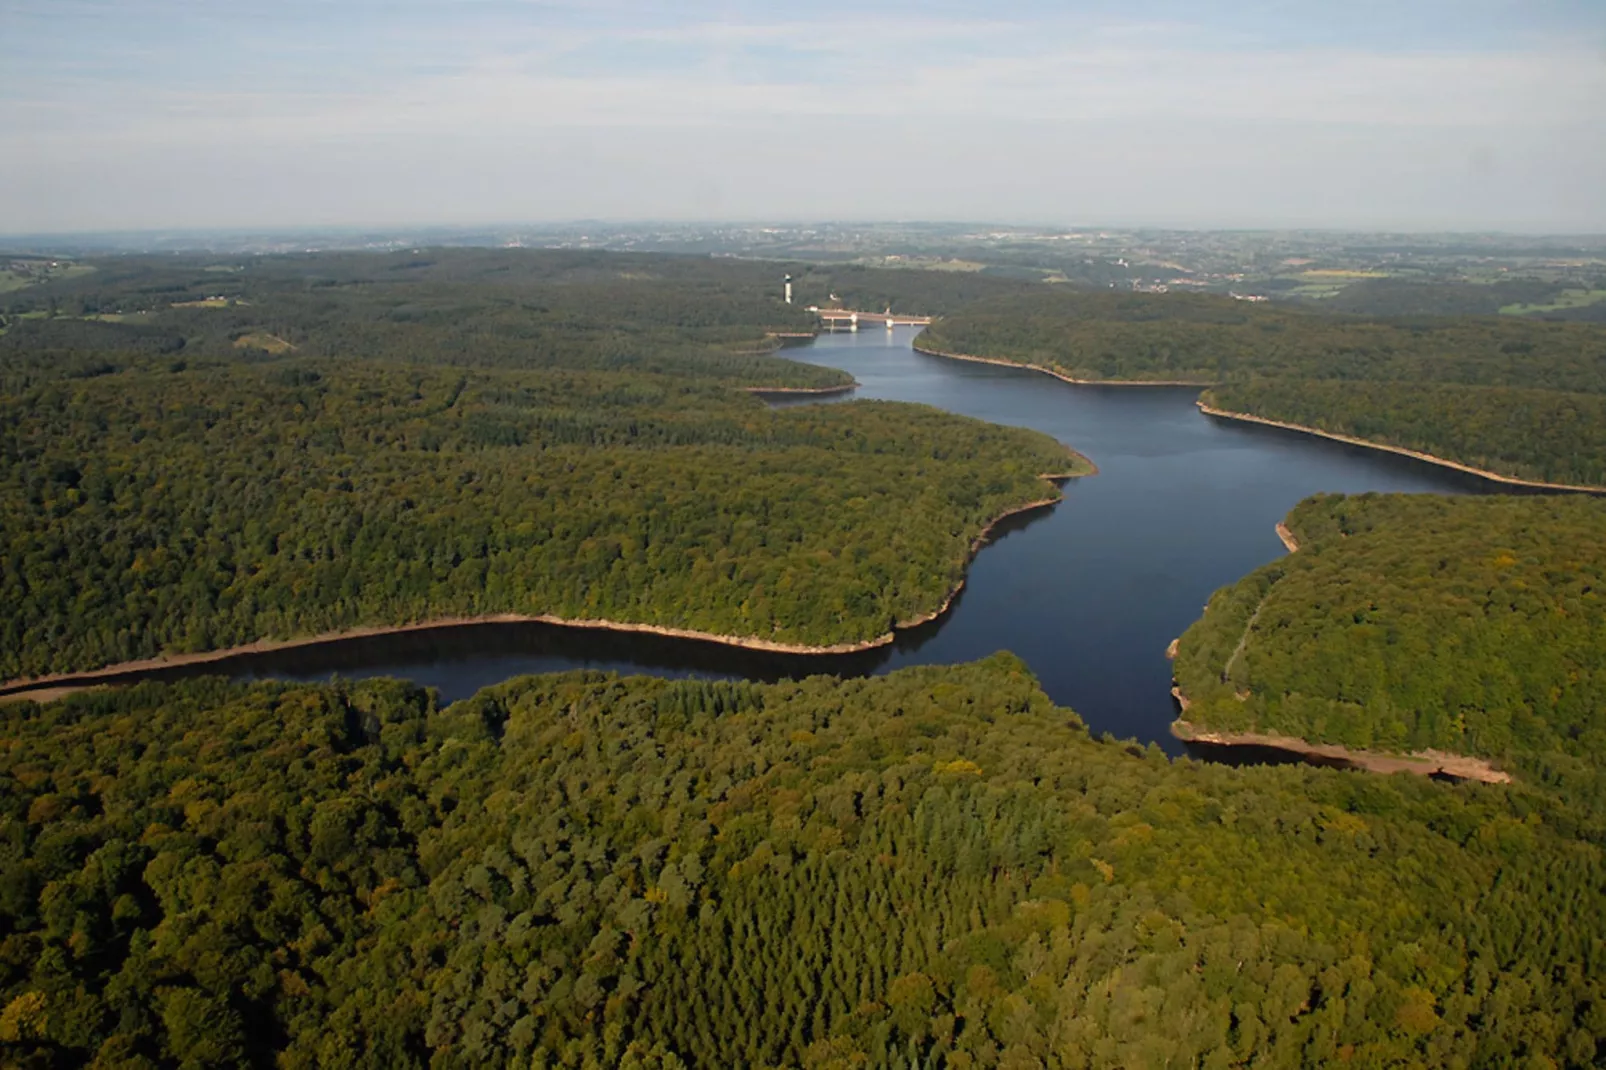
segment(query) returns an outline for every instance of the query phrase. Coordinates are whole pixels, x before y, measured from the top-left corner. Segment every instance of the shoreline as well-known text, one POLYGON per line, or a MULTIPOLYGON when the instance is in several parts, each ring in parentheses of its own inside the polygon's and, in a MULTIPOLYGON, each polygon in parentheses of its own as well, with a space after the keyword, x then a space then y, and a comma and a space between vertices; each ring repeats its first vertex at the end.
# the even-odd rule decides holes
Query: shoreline
POLYGON ((1029 370, 1045 374, 1069 384, 1083 386, 1148 387, 1184 387, 1207 388, 1216 384, 1207 381, 1185 380, 1154 380, 1078 379, 1044 366, 1003 359, 949 352, 922 346, 917 337, 910 345, 916 352, 929 356, 1029 370))
MULTIPOLYGON (((1342 763, 1361 771, 1388 774, 1405 772, 1424 776, 1441 775, 1493 784, 1512 783, 1511 775, 1496 768, 1484 759, 1432 750, 1401 754, 1352 749, 1336 744, 1317 744, 1299 737, 1250 732, 1216 732, 1203 729, 1179 717, 1171 726, 1172 735, 1183 742, 1225 747, 1258 747, 1286 752, 1307 759, 1313 758, 1342 763)), ((1185 713, 1188 700, 1173 689, 1185 713)))
MULTIPOLYGON (((1005 520, 1027 513, 1052 507, 1064 499, 1060 497, 1043 499, 1014 508, 988 522, 972 541, 968 550, 964 571, 936 609, 919 617, 896 622, 893 630, 876 642, 875 646, 884 645, 894 641, 897 631, 912 629, 939 619, 946 614, 963 591, 968 581, 968 567, 980 550, 987 544, 994 529, 1005 520)), ((1042 476, 1050 481, 1069 479, 1075 476, 1042 476)))
MULTIPOLYGON (((114 678, 134 677, 170 669, 221 662, 238 657, 281 652, 352 640, 434 630, 501 624, 544 624, 569 628, 640 634, 704 642, 767 653, 820 657, 861 653, 892 644, 898 632, 930 623, 946 613, 965 588, 971 563, 998 525, 1011 518, 1060 503, 1062 495, 1015 506, 989 520, 970 543, 959 578, 934 610, 894 624, 893 629, 872 639, 827 645, 798 644, 658 625, 587 618, 571 619, 549 614, 506 613, 435 618, 398 625, 368 625, 282 640, 266 639, 217 650, 139 659, 85 670, 0 681, 0 703, 17 700, 48 701, 91 687, 138 682, 114 678)), ((1051 483, 1077 476, 1040 476, 1051 483)))
POLYGON ((781 643, 752 637, 729 636, 689 629, 603 619, 565 618, 550 614, 503 613, 435 618, 398 625, 365 625, 288 639, 259 640, 217 650, 154 657, 113 664, 95 669, 0 681, 0 700, 28 697, 37 691, 58 695, 93 685, 107 677, 133 676, 176 668, 220 662, 237 657, 275 653, 352 640, 427 631, 502 624, 546 624, 570 628, 644 634, 707 642, 764 652, 821 656, 862 652, 891 641, 892 632, 872 640, 823 646, 781 643))
POLYGON ((850 392, 858 389, 862 385, 856 381, 850 383, 824 387, 777 387, 747 386, 740 388, 744 392, 760 396, 767 395, 827 395, 850 392))
POLYGON ((1204 415, 1244 422, 1307 434, 1350 445, 1390 452, 1476 476, 1497 483, 1534 489, 1563 491, 1594 494, 1606 494, 1606 486, 1598 486, 1541 482, 1504 475, 1419 451, 1298 424, 1217 408, 1200 399, 1195 403, 1204 415))
POLYGON ((802 340, 812 340, 818 337, 818 332, 800 332, 766 331, 762 339, 763 347, 750 349, 737 349, 729 351, 734 355, 746 355, 755 356, 772 355, 802 340))
MULTIPOLYGON (((1540 490, 1606 495, 1606 486, 1544 482, 1505 475, 1420 451, 1303 425, 1217 408, 1200 399, 1194 402, 1203 414, 1321 437, 1348 445, 1394 453, 1505 485, 1540 490)), ((1155 387, 1195 387, 1208 390, 1217 383, 1192 380, 1129 380, 1079 379, 1041 365, 951 352, 922 346, 917 338, 910 345, 916 352, 935 357, 1025 369, 1050 376, 1068 384, 1082 386, 1155 387)), ((1289 546, 1290 552, 1297 551, 1297 544, 1289 546)))
MULTIPOLYGON (((1301 737, 1258 732, 1219 732, 1203 728, 1185 719, 1192 702, 1174 680, 1171 693, 1181 714, 1170 726, 1171 735, 1180 741, 1227 749, 1252 747, 1272 750, 1295 756, 1315 764, 1336 764, 1361 771, 1384 774, 1405 772, 1424 776, 1445 775, 1461 780, 1475 780, 1485 783, 1510 783, 1513 778, 1484 759, 1434 750, 1397 754, 1349 748, 1339 744, 1314 743, 1301 737)), ((1298 539, 1284 522, 1275 525, 1277 535, 1290 555, 1300 551, 1298 539)), ((1173 640, 1166 655, 1174 660, 1180 640, 1173 640)))

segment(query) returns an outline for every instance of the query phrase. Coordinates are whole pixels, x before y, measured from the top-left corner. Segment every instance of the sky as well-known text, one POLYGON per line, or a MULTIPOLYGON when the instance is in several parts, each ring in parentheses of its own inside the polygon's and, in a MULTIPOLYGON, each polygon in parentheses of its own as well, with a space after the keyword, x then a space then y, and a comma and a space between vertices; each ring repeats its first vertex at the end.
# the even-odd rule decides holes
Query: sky
POLYGON ((622 221, 966 220, 1016 223, 1562 232, 1606 232, 1606 0, 1109 0, 819 0, 812 2, 565 0, 0 0, 0 234, 114 230, 622 221))

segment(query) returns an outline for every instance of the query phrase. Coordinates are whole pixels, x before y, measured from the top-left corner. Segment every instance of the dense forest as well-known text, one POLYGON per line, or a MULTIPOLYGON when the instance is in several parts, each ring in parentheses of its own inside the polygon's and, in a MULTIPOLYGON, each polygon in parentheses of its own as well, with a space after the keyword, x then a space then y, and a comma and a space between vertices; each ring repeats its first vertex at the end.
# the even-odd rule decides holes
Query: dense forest
POLYGON ((462 366, 691 373, 748 385, 819 387, 848 382, 841 372, 764 355, 777 344, 771 334, 812 333, 819 324, 804 306, 832 303, 878 311, 889 304, 905 313, 941 313, 976 299, 1025 290, 1028 284, 953 272, 873 271, 860 267, 771 263, 719 258, 549 250, 430 249, 403 253, 266 256, 221 263, 195 257, 127 257, 90 262, 91 271, 0 295, 0 390, 24 387, 52 374, 93 374, 145 354, 256 360, 292 353, 299 357, 366 358, 462 366), (782 277, 790 271, 796 277, 796 304, 781 302, 782 277))
POLYGON ((1299 504, 1287 521, 1301 548, 1213 595, 1206 614, 1181 638, 1174 673, 1189 701, 1188 721, 1218 729, 1270 731, 1325 742, 1394 751, 1433 748, 1495 759, 1526 779, 1559 787, 1599 822, 1606 818, 1606 501, 1587 497, 1537 496, 1450 498, 1432 496, 1321 495, 1299 504))
POLYGON ((1104 293, 1045 288, 1033 294, 978 302, 933 324, 920 341, 934 349, 1041 364, 1078 379, 1196 379, 1211 383, 1270 376, 1309 379, 1419 381, 1534 388, 1587 393, 1606 393, 1606 332, 1588 326, 1511 318, 1365 318, 1328 315, 1282 305, 1258 304, 1209 295, 1104 293))
POLYGON ((1332 296, 1316 300, 1325 310, 1366 315, 1399 316, 1465 316, 1522 315, 1544 319, 1601 322, 1606 319, 1606 300, 1594 296, 1601 280, 1593 271, 1581 270, 1574 276, 1548 280, 1518 277, 1493 282, 1447 281, 1428 282, 1394 278, 1371 278, 1358 280, 1332 296), (1592 296, 1569 299, 1569 294, 1592 296))
POLYGON ((257 639, 449 617, 510 613, 618 620, 816 646, 875 639, 900 622, 934 611, 963 574, 971 543, 990 520, 1023 504, 1059 496, 1042 474, 1079 474, 1087 463, 1047 436, 904 405, 868 402, 776 410, 714 381, 637 373, 462 371, 385 362, 286 360, 173 371, 136 371, 52 382, 0 401, 0 679, 91 667, 159 654, 217 649, 257 639))
POLYGON ((1363 278, 1350 284, 1333 296, 1320 299, 1320 305, 1329 311, 1378 316, 1495 316, 1505 307, 1527 303, 1542 304, 1562 291, 1563 284, 1523 278, 1485 284, 1461 282, 1431 282, 1409 281, 1396 278, 1363 278))
MULTIPOLYGON (((867 403, 773 412, 739 388, 820 389, 852 383, 843 372, 775 357, 776 336, 813 330, 813 316, 780 300, 780 265, 707 258, 513 250, 424 250, 411 253, 257 257, 235 265, 186 258, 124 257, 5 295, 7 331, 0 338, 0 658, 0 680, 345 629, 499 613, 606 619, 817 647, 868 641, 936 610, 961 578, 974 539, 999 514, 1059 495, 1041 476, 1078 475, 1090 466, 1048 437, 902 405, 867 403)), ((948 276, 901 272, 897 286, 951 300, 958 291, 948 276)), ((803 274, 812 288, 827 290, 831 277, 803 274)))
MULTIPOLYGON (((1509 787, 1376 778, 1303 767, 1228 769, 1090 735, 1011 655, 866 679, 744 683, 567 674, 509 681, 447 708, 410 683, 242 684, 208 678, 0 704, 0 1064, 28 1067, 999 1067, 1593 1066, 1606 1059, 1606 739, 1606 501, 1328 497, 1305 502, 1289 519, 1305 548, 1223 591, 1182 642, 1176 670, 1198 720, 1387 748, 1443 747, 1493 758, 1519 774, 1509 787)), ((353 627, 508 612, 619 620, 814 646, 871 639, 942 604, 989 519, 1059 493, 1045 478, 1087 471, 1086 461, 1049 437, 889 402, 769 409, 746 388, 834 388, 847 377, 773 354, 811 318, 778 300, 778 265, 728 259, 509 250, 422 250, 384 255, 105 259, 0 297, 0 680, 353 627)), ((801 300, 947 314, 933 332, 1008 330, 1032 363, 1069 322, 1096 377, 1199 378, 1225 403, 1295 406, 1310 397, 1355 421, 1387 403, 1408 433, 1533 473, 1596 471, 1606 370, 1596 332, 1562 324, 1337 319, 1200 298, 1163 305, 1124 295, 1018 297, 1026 284, 982 276, 794 265, 801 300)))
POLYGON ((1600 419, 1606 393, 1606 331, 1598 327, 1512 318, 1370 318, 1340 316, 1203 295, 1102 294, 1053 291, 980 302, 939 320, 920 339, 923 348, 1034 364, 1078 379, 1191 382, 1215 385, 1214 404, 1222 408, 1410 448, 1519 478, 1598 485, 1606 474, 1606 426, 1600 419))
POLYGON ((11 1065, 713 1067, 1592 1066, 1606 1034, 1606 875, 1599 843, 1579 838, 1564 809, 1540 791, 1362 777, 1302 767, 1231 770, 1089 739, 1072 712, 1052 706, 1018 660, 1002 654, 976 665, 909 669, 884 678, 757 685, 572 674, 514 680, 444 710, 404 683, 245 686, 200 679, 7 707, 0 763, 0 1045, 11 1065))
POLYGON ((343 359, 360 358, 469 367, 670 372, 752 385, 819 388, 848 382, 841 372, 772 357, 773 333, 811 332, 817 325, 803 309, 780 302, 779 266, 694 258, 622 256, 590 253, 430 249, 413 255, 334 254, 252 258, 236 265, 186 258, 131 257, 94 263, 95 271, 0 296, 8 330, 0 339, 0 388, 15 391, 52 376, 101 374, 150 356, 254 362, 284 357, 343 359))
POLYGON ((1267 414, 1269 418, 1422 452, 1514 478, 1549 483, 1606 486, 1606 395, 1440 383, 1418 383, 1402 390, 1399 383, 1287 379, 1260 379, 1231 383, 1205 391, 1201 399, 1213 407, 1236 412, 1267 414))

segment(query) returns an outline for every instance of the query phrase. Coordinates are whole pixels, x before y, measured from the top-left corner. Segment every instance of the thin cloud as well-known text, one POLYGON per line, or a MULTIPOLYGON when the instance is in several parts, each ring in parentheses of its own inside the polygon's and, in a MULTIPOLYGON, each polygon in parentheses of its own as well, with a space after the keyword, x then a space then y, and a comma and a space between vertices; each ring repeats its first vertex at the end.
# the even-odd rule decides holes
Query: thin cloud
MULTIPOLYGON (((1180 116, 1311 123, 1484 128, 1515 123, 1542 126, 1574 122, 1606 95, 1606 67, 1585 49, 1550 54, 1380 55, 1333 50, 1226 54, 1194 50, 1094 47, 1045 53, 1032 57, 929 58, 861 71, 851 80, 815 81, 802 93, 793 81, 756 82, 734 78, 717 64, 699 63, 651 75, 553 73, 549 56, 498 56, 453 73, 417 76, 377 91, 226 91, 202 93, 153 87, 106 102, 93 93, 30 102, 41 113, 122 129, 131 137, 195 140, 305 133, 330 136, 406 128, 460 133, 571 126, 713 125, 790 117, 873 116, 887 121, 926 124, 955 119, 1088 120, 1180 116)), ((837 59, 858 54, 855 48, 835 53, 837 59)), ((57 132, 67 138, 78 132, 71 126, 57 132)))
POLYGON ((470 209, 501 218, 707 214, 720 206, 751 217, 796 211, 801 203, 859 218, 917 205, 930 217, 1053 216, 1070 189, 1116 218, 1200 210, 1199 205, 1279 206, 1278 213, 1392 218, 1451 207, 1467 218, 1511 219, 1536 204, 1558 217, 1601 221, 1604 148, 1595 113, 1606 94, 1606 66, 1588 34, 1530 36, 1499 48, 1465 31, 1460 44, 1336 41, 1323 26, 1265 32, 1241 13, 1289 9, 1257 4, 1206 19, 1193 6, 1160 2, 1141 20, 1087 7, 1011 4, 956 9, 882 3, 860 10, 829 0, 806 16, 737 2, 665 11, 640 4, 467 3, 246 3, 220 10, 153 0, 111 5, 80 0, 14 0, 1 23, 0 136, 29 168, 0 174, 0 231, 112 216, 136 225, 207 213, 292 223, 391 205, 384 218, 426 221, 470 209), (61 15, 74 33, 32 41, 48 11, 61 15), (876 145, 879 170, 856 168, 848 145, 876 145), (1470 173, 1467 160, 1500 157, 1496 171, 1470 173), (836 167, 803 157, 815 149, 835 154, 836 167), (894 148, 920 171, 886 160, 894 148), (1312 187, 1324 175, 1342 189, 1312 187), (288 171, 319 180, 287 182, 288 171))

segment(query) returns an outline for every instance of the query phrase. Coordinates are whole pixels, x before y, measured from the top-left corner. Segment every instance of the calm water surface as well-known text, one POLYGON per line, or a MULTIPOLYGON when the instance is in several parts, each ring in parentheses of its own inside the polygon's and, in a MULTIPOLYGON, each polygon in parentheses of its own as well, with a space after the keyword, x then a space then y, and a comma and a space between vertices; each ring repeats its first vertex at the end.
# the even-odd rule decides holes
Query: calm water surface
POLYGON ((437 688, 447 702, 518 674, 588 667, 666 675, 778 677, 815 671, 877 674, 913 664, 962 662, 1006 648, 1026 659, 1054 701, 1075 708, 1095 731, 1157 742, 1173 754, 1182 750, 1166 730, 1174 714, 1165 647, 1195 619, 1211 592, 1284 552, 1273 527, 1297 501, 1317 491, 1394 491, 1458 493, 1496 489, 1481 480, 1405 458, 1271 429, 1215 421, 1197 412, 1193 388, 1075 387, 1032 372, 923 356, 910 349, 914 329, 876 330, 828 336, 790 355, 845 369, 863 384, 855 396, 925 403, 982 419, 1043 430, 1094 459, 1101 474, 1067 483, 1065 500, 1052 510, 1011 524, 973 561, 966 591, 945 619, 903 635, 892 648, 844 658, 804 658, 758 655, 707 644, 531 625, 481 627, 339 642, 310 651, 248 657, 208 667, 243 677, 310 679, 395 675, 437 688))

